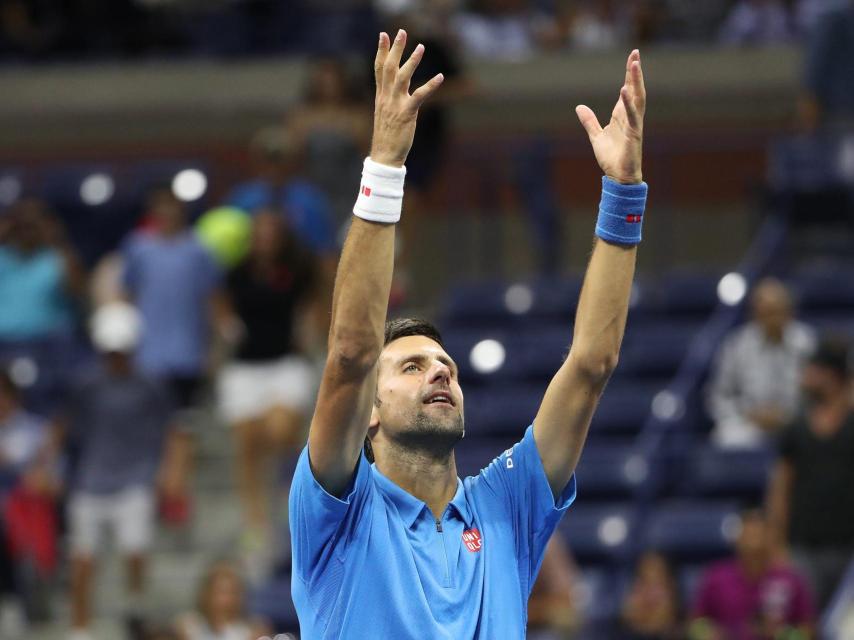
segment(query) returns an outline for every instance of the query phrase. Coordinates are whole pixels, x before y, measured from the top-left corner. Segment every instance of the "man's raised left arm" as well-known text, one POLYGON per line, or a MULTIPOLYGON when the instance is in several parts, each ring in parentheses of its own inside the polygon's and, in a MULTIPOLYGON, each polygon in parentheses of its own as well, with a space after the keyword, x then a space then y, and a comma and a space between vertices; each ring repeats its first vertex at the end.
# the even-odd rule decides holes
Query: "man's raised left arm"
POLYGON ((549 484, 556 497, 564 490, 578 462, 597 403, 616 364, 625 327, 647 187, 642 181, 641 154, 646 96, 639 52, 635 49, 627 60, 624 84, 608 125, 602 128, 593 112, 586 105, 577 107, 576 112, 590 139, 597 160, 604 174, 602 199, 592 255, 588 265, 577 309, 573 340, 568 357, 550 383, 534 422, 534 437, 549 484))

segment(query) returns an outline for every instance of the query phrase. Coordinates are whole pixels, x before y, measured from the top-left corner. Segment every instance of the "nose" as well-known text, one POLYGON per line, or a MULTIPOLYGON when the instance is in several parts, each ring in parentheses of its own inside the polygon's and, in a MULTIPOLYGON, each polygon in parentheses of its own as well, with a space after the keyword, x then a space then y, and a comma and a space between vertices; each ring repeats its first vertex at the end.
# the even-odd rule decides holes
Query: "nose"
POLYGON ((449 385, 451 378, 451 371, 447 364, 437 360, 435 360, 429 372, 429 381, 431 384, 439 382, 444 382, 449 385))

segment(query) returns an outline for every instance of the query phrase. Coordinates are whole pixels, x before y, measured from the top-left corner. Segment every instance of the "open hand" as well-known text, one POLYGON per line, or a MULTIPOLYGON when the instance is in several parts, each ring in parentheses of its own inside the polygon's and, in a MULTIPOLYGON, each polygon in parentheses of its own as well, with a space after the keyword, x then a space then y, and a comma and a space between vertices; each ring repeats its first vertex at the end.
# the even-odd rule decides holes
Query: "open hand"
POLYGON ((376 93, 373 136, 370 157, 377 163, 399 167, 403 165, 412 145, 418 110, 422 103, 438 89, 444 78, 441 72, 409 95, 409 87, 412 76, 423 56, 425 46, 418 44, 406 62, 401 67, 400 62, 407 38, 406 32, 400 29, 391 47, 387 33, 381 33, 375 62, 376 93))
POLYGON ((642 181, 641 161, 642 155, 643 119, 645 111, 646 95, 639 51, 634 49, 628 57, 624 84, 620 91, 620 96, 612 112, 609 124, 603 128, 592 110, 583 104, 576 107, 576 112, 590 139, 597 160, 604 174, 617 182, 628 184, 636 184, 642 181))

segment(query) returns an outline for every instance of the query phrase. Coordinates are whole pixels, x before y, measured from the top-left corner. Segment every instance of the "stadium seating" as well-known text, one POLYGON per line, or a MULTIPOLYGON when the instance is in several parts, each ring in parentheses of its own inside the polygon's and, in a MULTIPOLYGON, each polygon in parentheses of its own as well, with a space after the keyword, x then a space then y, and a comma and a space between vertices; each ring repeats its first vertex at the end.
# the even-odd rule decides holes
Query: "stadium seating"
POLYGON ((631 503, 596 503, 581 501, 571 507, 559 526, 559 531, 566 541, 576 558, 581 562, 618 565, 630 558, 633 552, 639 523, 637 508, 631 503))
POLYGON ((728 553, 739 528, 738 507, 735 502, 673 500, 656 507, 651 512, 640 537, 642 548, 655 549, 678 561, 698 561, 722 556, 728 553))
POLYGON ((684 479, 681 489, 684 495, 713 498, 731 498, 749 501, 757 501, 763 494, 767 484, 767 477, 773 458, 773 451, 768 448, 738 450, 720 449, 712 445, 701 445, 696 447, 690 456, 684 472, 684 479))

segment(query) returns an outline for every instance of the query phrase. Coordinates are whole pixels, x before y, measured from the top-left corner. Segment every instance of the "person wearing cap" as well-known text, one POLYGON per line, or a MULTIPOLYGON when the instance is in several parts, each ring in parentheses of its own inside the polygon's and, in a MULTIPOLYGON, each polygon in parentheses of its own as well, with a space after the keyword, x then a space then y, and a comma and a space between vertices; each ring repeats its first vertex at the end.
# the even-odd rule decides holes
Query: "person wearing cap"
POLYGON ((108 530, 127 562, 128 608, 129 618, 138 614, 142 603, 147 552, 151 543, 156 514, 155 490, 171 427, 174 403, 167 389, 156 379, 137 370, 133 364, 133 355, 141 337, 142 322, 136 309, 127 303, 115 302, 97 309, 91 320, 91 340, 100 355, 99 366, 77 382, 61 419, 70 465, 68 511, 71 563, 72 639, 88 640, 95 558, 104 546, 104 535, 108 530))
POLYGON ((819 610, 827 606, 854 553, 854 416, 851 401, 851 375, 847 345, 844 341, 824 340, 808 361, 801 376, 801 388, 805 406, 803 414, 781 433, 778 446, 779 455, 771 476, 768 499, 770 521, 779 543, 790 550, 794 561, 803 571, 813 586, 819 610))

